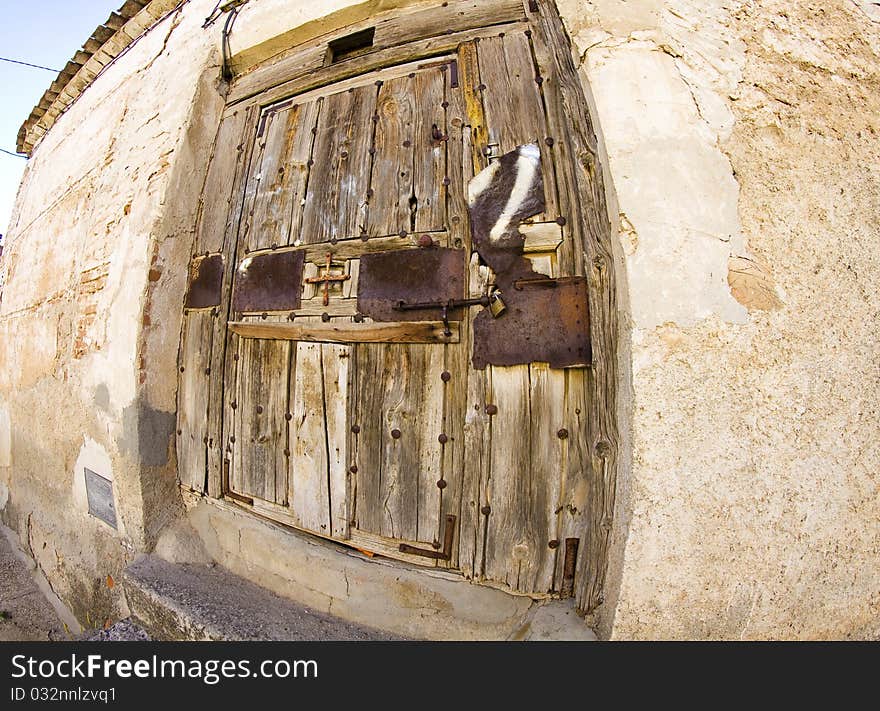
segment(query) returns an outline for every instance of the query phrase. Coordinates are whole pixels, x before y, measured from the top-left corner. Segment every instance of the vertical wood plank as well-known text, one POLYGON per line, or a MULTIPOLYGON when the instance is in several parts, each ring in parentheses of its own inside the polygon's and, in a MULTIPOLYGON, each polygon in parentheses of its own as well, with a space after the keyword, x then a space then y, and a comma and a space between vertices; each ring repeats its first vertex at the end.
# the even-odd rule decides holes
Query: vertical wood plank
POLYGON ((178 469, 180 482, 194 490, 201 492, 205 490, 207 466, 208 406, 211 347, 213 321, 210 310, 188 311, 184 317, 183 345, 181 349, 178 400, 178 469))
POLYGON ((242 154, 249 153, 250 146, 245 144, 244 131, 248 116, 248 112, 244 110, 237 110, 222 120, 217 134, 200 203, 200 212, 195 253, 216 253, 222 249, 226 240, 227 220, 236 200, 236 178, 240 171, 242 154))
POLYGON ((372 118, 376 108, 377 86, 366 85, 328 96, 323 98, 315 136, 311 169, 300 238, 303 244, 312 244, 359 235, 366 219, 366 194, 369 184, 370 146, 372 134, 372 118))
POLYGON ((565 453, 562 479, 559 493, 557 538, 560 542, 555 578, 558 586, 562 579, 563 569, 563 553, 565 539, 571 537, 580 539, 578 555, 588 559, 600 553, 597 539, 587 538, 590 511, 589 502, 591 492, 592 458, 589 437, 590 428, 589 371, 582 369, 565 370, 566 388, 564 420, 570 435, 565 444, 565 453))
POLYGON ((411 232, 415 213, 411 213, 410 200, 413 196, 413 141, 415 115, 418 109, 417 100, 412 91, 412 80, 408 75, 386 81, 379 87, 373 148, 374 152, 370 187, 367 231, 370 236, 396 234, 402 231, 411 232))
POLYGON ((225 260, 221 304, 214 314, 212 344, 209 407, 208 487, 211 496, 218 497, 222 494, 224 462, 228 459, 227 472, 231 466, 231 445, 233 414, 230 404, 235 396, 236 363, 232 359, 230 348, 233 344, 237 348, 237 336, 228 333, 226 325, 229 315, 231 288, 235 265, 235 256, 240 247, 239 242, 241 219, 245 203, 245 188, 249 171, 258 115, 257 107, 250 107, 245 114, 238 142, 230 148, 236 155, 235 177, 228 209, 218 211, 225 214, 225 224, 222 250, 225 260))
POLYGON ((485 577, 519 590, 526 588, 526 574, 535 556, 534 548, 530 543, 530 495, 531 451, 524 443, 531 441, 529 366, 499 367, 489 366, 491 383, 491 404, 497 408, 497 414, 492 416, 490 449, 491 465, 485 500, 492 509, 488 519, 488 533, 485 545, 485 577))
POLYGON ((289 490, 290 513, 296 526, 326 535, 330 533, 329 503, 330 499, 328 469, 329 463, 328 459, 322 345, 318 343, 294 343, 296 350, 294 375, 291 380, 290 411, 292 417, 289 432, 290 467, 289 490))
POLYGON ((237 385, 234 458, 231 483, 237 493, 284 505, 287 488, 287 458, 285 454, 287 431, 285 416, 287 409, 287 381, 290 345, 286 342, 256 339, 244 339, 239 350, 237 385))
POLYGON ((348 513, 348 462, 349 458, 348 443, 350 427, 348 421, 348 403, 352 346, 324 344, 322 350, 324 389, 324 402, 329 474, 329 515, 331 535, 344 539, 349 536, 348 513))
POLYGON ((529 40, 521 31, 480 40, 478 47, 481 83, 490 144, 495 144, 493 155, 502 155, 525 143, 535 143, 540 147, 546 210, 544 214, 535 217, 537 221, 554 220, 558 215, 555 171, 550 150, 546 143, 547 131, 542 99, 538 88, 529 40))
POLYGON ((309 162, 314 136, 312 130, 316 124, 318 116, 318 102, 310 102, 305 104, 293 106, 271 114, 265 122, 263 139, 265 144, 259 169, 260 178, 253 205, 248 243, 249 249, 253 250, 289 244, 293 226, 298 227, 301 221, 302 206, 309 174, 309 162))
POLYGON ((434 135, 446 134, 444 129, 445 117, 442 104, 444 100, 444 75, 439 68, 416 72, 412 80, 412 88, 417 104, 413 128, 413 171, 412 193, 416 200, 415 221, 409 231, 441 230, 445 225, 445 205, 442 199, 442 184, 446 173, 444 141, 434 135))
POLYGON ((558 549, 550 548, 549 541, 558 539, 558 515, 564 452, 569 437, 560 438, 559 433, 565 423, 566 375, 564 370, 552 369, 542 362, 529 365, 531 422, 530 431, 531 468, 529 476, 529 505, 526 513, 529 522, 527 541, 530 554, 522 568, 520 584, 522 590, 546 593, 553 589, 555 566, 558 549))

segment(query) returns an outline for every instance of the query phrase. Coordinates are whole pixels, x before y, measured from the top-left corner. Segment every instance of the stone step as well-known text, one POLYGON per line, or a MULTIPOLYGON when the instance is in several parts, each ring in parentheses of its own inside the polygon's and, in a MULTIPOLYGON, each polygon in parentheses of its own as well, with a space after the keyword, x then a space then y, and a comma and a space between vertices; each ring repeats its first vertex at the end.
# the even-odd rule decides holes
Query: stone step
POLYGON ((154 640, 165 640, 348 641, 401 639, 381 631, 361 626, 311 610, 279 596, 218 566, 170 563, 156 556, 145 555, 138 558, 124 570, 123 584, 132 616, 154 640))

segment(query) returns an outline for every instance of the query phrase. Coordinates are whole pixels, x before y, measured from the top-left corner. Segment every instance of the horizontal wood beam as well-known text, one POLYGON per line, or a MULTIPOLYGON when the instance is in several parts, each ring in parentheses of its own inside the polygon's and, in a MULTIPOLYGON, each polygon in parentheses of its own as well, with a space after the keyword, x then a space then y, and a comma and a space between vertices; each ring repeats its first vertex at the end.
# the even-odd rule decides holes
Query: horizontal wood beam
POLYGON ((450 337, 444 335, 444 325, 442 321, 420 322, 348 323, 305 323, 301 324, 282 322, 229 322, 228 326, 231 331, 245 338, 338 343, 423 343, 432 344, 458 343, 460 339, 460 322, 454 321, 449 322, 450 337))

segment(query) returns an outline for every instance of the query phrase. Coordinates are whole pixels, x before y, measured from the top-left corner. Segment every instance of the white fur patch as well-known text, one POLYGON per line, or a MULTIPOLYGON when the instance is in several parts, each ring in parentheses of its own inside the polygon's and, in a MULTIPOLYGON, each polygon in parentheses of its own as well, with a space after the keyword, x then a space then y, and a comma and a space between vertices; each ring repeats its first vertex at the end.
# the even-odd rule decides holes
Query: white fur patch
POLYGON ((499 168, 499 162, 491 163, 476 175, 468 184, 468 202, 470 206, 473 206, 478 196, 488 188, 499 168))
POLYGON ((536 144, 527 144, 517 148, 519 155, 516 164, 517 175, 507 203, 504 209, 489 234, 490 241, 497 242, 506 232, 517 209, 526 199, 535 179, 535 175, 540 165, 540 150, 536 144))

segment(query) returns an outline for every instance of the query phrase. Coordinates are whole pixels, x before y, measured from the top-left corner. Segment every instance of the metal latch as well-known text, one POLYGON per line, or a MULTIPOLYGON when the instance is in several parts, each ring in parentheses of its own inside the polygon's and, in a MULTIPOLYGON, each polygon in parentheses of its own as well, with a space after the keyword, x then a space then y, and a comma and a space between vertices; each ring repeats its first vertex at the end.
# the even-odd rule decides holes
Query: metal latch
POLYGON ((448 314, 451 309, 474 306, 482 306, 488 309, 494 318, 501 316, 507 309, 499 291, 495 291, 490 294, 485 294, 479 297, 464 299, 450 299, 446 301, 410 302, 398 301, 393 308, 399 311, 421 310, 428 309, 440 309, 444 328, 444 335, 448 337, 452 334, 449 325, 448 314))
MULTIPOLYGON (((445 517, 446 521, 444 536, 443 546, 441 550, 432 550, 419 548, 402 542, 399 546, 400 552, 438 560, 442 560, 447 561, 451 560, 455 529, 456 516, 450 514, 445 517)), ((439 549, 439 544, 435 544, 439 549)))

